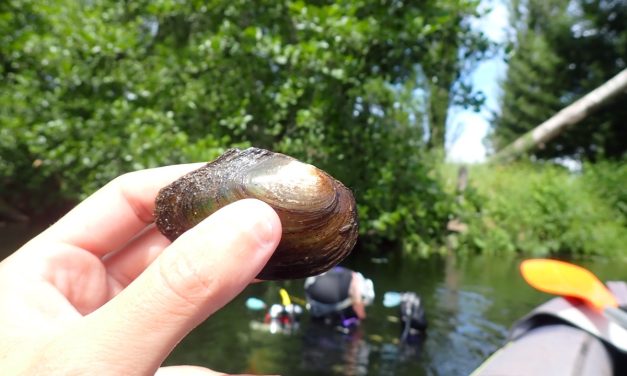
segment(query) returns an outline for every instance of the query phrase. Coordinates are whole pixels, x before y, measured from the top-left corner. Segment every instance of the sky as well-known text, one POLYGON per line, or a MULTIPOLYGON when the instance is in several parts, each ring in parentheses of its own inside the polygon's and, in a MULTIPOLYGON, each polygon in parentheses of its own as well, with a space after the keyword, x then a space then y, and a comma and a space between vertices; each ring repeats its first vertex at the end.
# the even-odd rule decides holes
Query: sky
MULTIPOLYGON (((485 161, 487 150, 482 142, 489 129, 489 121, 492 111, 498 109, 499 81, 504 78, 506 71, 506 66, 501 52, 493 58, 481 62, 471 74, 471 79, 475 89, 483 92, 486 98, 486 102, 481 112, 477 113, 472 111, 459 108, 451 108, 448 115, 446 147, 447 151, 447 160, 452 162, 469 163, 479 163, 485 161)), ((502 0, 483 0, 480 6, 491 7, 491 11, 475 23, 475 27, 483 31, 487 37, 496 42, 503 42, 506 38, 506 32, 509 16, 507 7, 502 0)))

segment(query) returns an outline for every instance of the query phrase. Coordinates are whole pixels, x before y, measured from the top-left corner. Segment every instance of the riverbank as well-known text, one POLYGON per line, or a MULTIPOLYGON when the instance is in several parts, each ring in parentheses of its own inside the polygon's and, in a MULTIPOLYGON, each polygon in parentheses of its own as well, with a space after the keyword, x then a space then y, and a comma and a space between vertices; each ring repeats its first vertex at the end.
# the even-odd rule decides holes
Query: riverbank
MULTIPOLYGON (((475 165, 467 167, 467 175, 461 186, 458 174, 460 166, 451 164, 433 164, 430 183, 436 187, 439 194, 427 194, 423 200, 435 200, 427 205, 417 206, 410 204, 418 199, 415 191, 408 202, 376 220, 362 215, 372 203, 363 205, 359 201, 361 229, 359 247, 374 255, 381 255, 396 249, 411 258, 451 252, 461 254, 494 253, 516 253, 539 256, 558 255, 600 255, 621 259, 627 257, 627 192, 622 188, 627 180, 627 163, 607 162, 583 165, 581 170, 572 172, 556 164, 520 162, 506 165, 475 165), (433 208, 437 215, 425 211, 425 207, 433 208), (426 229, 421 227, 424 221, 431 223, 426 229), (414 218, 423 218, 416 222, 414 218)), ((0 222, 0 226, 41 227, 41 223, 52 223, 74 205, 67 201, 52 208, 42 208, 39 213, 28 214, 28 221, 0 222)), ((402 197, 391 201, 404 201, 402 197)), ((390 193, 399 195, 403 192, 390 193)))
MULTIPOLYGON (((469 167, 467 186, 457 203, 456 216, 465 226, 465 231, 455 234, 453 247, 457 253, 518 253, 537 256, 556 255, 600 255, 616 258, 627 258, 627 191, 623 188, 627 178, 627 164, 616 162, 606 162, 594 164, 584 164, 579 171, 570 171, 559 164, 520 162, 506 165, 478 165, 469 167)), ((456 166, 444 165, 442 174, 447 192, 456 191, 456 166)))

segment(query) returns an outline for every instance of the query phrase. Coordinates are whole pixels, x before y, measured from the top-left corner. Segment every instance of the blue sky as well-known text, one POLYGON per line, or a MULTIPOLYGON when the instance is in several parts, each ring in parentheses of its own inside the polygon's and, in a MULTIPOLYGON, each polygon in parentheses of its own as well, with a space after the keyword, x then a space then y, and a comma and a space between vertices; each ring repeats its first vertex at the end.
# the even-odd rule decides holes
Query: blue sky
MULTIPOLYGON (((450 108, 448 117, 446 146, 447 152, 447 159, 452 162, 478 163, 486 159, 486 149, 483 144, 483 140, 489 129, 488 121, 492 111, 498 109, 499 81, 504 77, 506 70, 506 65, 503 60, 503 56, 501 52, 493 58, 480 63, 475 70, 470 74, 475 90, 482 91, 486 97, 486 102, 481 112, 477 113, 459 108, 450 108)), ((481 6, 491 8, 490 12, 480 19, 476 20, 475 27, 481 30, 491 39, 499 43, 506 39, 506 31, 508 24, 508 9, 502 0, 483 0, 481 6)))

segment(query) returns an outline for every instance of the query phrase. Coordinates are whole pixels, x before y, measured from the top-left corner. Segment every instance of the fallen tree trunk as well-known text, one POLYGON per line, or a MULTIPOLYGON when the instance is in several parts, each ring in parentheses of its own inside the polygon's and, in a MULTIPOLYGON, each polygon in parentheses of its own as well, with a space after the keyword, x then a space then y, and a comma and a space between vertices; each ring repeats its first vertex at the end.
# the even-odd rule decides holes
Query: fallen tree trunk
POLYGON ((552 117, 522 136, 498 152, 490 158, 490 162, 506 162, 514 159, 520 155, 531 149, 548 142, 570 126, 579 122, 611 100, 618 95, 627 93, 627 69, 625 69, 604 84, 560 111, 552 117))

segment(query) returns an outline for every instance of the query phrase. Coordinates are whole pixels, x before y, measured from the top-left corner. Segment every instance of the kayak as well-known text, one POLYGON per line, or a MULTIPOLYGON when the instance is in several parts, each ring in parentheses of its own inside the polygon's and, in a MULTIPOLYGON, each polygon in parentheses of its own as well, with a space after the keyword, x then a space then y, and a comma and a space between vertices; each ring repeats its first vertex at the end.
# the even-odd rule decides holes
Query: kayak
POLYGON ((567 325, 553 324, 536 328, 523 337, 509 342, 495 353, 474 372, 471 376, 504 375, 583 375, 610 376, 615 374, 612 357, 609 351, 600 340, 584 331, 567 325))
MULTIPOLYGON (((627 329, 608 319, 602 314, 576 300, 559 297, 552 299, 536 308, 512 326, 507 343, 492 355, 470 375, 472 376, 511 375, 558 375, 592 375, 596 376, 627 375, 627 329)), ((624 283, 613 282, 609 287, 620 300, 627 301, 627 296, 617 296, 627 290, 624 283)))

